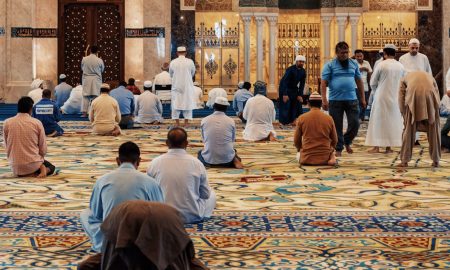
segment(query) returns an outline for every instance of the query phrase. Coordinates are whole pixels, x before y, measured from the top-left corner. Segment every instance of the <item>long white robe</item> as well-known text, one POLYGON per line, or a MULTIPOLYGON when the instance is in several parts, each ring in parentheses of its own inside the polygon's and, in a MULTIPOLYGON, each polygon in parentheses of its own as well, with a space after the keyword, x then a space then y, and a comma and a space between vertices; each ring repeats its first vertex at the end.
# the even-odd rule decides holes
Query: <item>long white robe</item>
POLYGON ((34 104, 38 103, 42 98, 43 89, 39 88, 35 88, 37 89, 31 90, 28 94, 28 96, 32 98, 33 100, 34 104))
POLYGON ((370 84, 372 89, 376 89, 372 109, 370 116, 369 125, 365 143, 366 145, 384 147, 394 147, 402 145, 402 140, 403 122, 402 117, 398 103, 398 97, 400 81, 405 74, 405 70, 402 64, 393 59, 387 59, 378 65, 371 78, 370 84))
POLYGON ((195 95, 193 80, 193 76, 195 75, 195 66, 193 61, 189 59, 184 56, 179 56, 178 58, 171 61, 169 69, 169 72, 172 79, 171 100, 171 106, 172 110, 191 110, 196 109, 197 105, 197 101, 195 95))
POLYGON ((212 108, 213 108, 213 106, 217 97, 222 97, 227 98, 227 93, 225 89, 221 88, 212 88, 208 93, 208 100, 206 104, 207 107, 212 108))
POLYGON ((430 64, 427 56, 421 53, 417 53, 417 55, 413 56, 409 53, 403 55, 399 58, 399 62, 403 65, 407 73, 415 71, 424 71, 432 75, 432 72, 430 64))
POLYGON ((258 94, 248 100, 244 109, 243 114, 243 118, 247 120, 243 135, 244 140, 253 141, 258 141, 267 138, 271 132, 275 138, 276 134, 273 124, 276 117, 276 113, 274 105, 272 101, 266 97, 258 94))
POLYGON ((103 60, 98 57, 94 54, 90 54, 90 55, 83 58, 81 63, 81 67, 83 72, 82 78, 83 96, 96 96, 100 95, 100 90, 102 83, 102 74, 105 68, 103 60))
POLYGON ((154 93, 156 89, 155 88, 156 85, 161 85, 165 86, 167 85, 171 85, 172 81, 170 74, 166 71, 162 71, 161 73, 157 74, 154 78, 152 88, 152 89, 154 93))
POLYGON ((82 94, 83 90, 81 85, 78 86, 74 88, 73 88, 68 99, 61 108, 64 114, 77 114, 81 113, 83 98, 82 94))

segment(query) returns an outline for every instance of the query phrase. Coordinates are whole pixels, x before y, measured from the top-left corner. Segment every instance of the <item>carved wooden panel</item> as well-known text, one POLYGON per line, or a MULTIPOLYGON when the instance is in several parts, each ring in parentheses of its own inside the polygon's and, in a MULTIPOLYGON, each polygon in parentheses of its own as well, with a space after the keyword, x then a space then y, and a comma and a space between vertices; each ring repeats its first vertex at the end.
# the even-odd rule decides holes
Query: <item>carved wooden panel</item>
POLYGON ((231 11, 232 9, 232 0, 197 0, 196 3, 196 11, 231 11))
POLYGON ((81 83, 81 78, 82 74, 81 67, 81 60, 84 55, 87 44, 87 7, 78 5, 67 6, 64 15, 64 22, 65 20, 64 29, 64 72, 67 76, 67 82, 74 86, 78 83, 81 83))
POLYGON ((370 0, 369 5, 369 9, 372 10, 396 11, 415 11, 415 1, 417 0, 398 0, 394 1, 390 0, 370 0))
POLYGON ((124 79, 120 77, 120 40, 121 36, 120 21, 120 14, 118 8, 112 5, 107 6, 99 6, 97 9, 97 33, 96 38, 99 49, 99 55, 103 60, 105 64, 105 71, 103 75, 103 81, 118 81, 124 79))

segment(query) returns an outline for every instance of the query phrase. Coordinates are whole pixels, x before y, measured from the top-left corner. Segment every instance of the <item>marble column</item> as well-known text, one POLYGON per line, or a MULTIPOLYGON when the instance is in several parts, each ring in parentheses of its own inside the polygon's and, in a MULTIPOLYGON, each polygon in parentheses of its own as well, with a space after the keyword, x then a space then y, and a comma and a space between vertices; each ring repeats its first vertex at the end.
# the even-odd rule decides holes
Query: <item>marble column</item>
POLYGON ((269 80, 268 91, 271 92, 277 92, 276 86, 275 86, 276 64, 276 52, 277 34, 278 16, 276 15, 271 15, 267 17, 267 18, 269 25, 269 34, 270 32, 269 41, 269 80))
POLYGON ((241 16, 244 26, 244 81, 250 82, 250 27, 252 19, 252 15, 248 14, 241 14, 241 16))
POLYGON ((263 40, 265 17, 263 16, 257 15, 259 16, 255 16, 255 20, 257 28, 257 57, 256 61, 257 75, 257 80, 264 81, 263 72, 263 59, 263 40))
POLYGON ((338 27, 338 42, 345 41, 345 30, 347 22, 347 19, 348 15, 346 14, 336 14, 336 20, 338 27))
MULTIPOLYGON (((131 77, 141 82, 144 78, 143 72, 144 60, 144 38, 125 38, 125 78, 120 79, 126 81, 131 77)), ((125 28, 143 28, 144 26, 143 22, 144 18, 143 4, 143 0, 126 0, 125 3, 125 28)))
POLYGON ((324 62, 327 62, 330 58, 330 32, 330 24, 334 16, 333 14, 322 14, 321 17, 321 19, 323 27, 323 33, 324 45, 323 43, 324 49, 324 62))
POLYGON ((349 15, 349 19, 351 26, 351 52, 354 52, 354 50, 358 49, 358 23, 360 18, 360 14, 351 14, 349 15))

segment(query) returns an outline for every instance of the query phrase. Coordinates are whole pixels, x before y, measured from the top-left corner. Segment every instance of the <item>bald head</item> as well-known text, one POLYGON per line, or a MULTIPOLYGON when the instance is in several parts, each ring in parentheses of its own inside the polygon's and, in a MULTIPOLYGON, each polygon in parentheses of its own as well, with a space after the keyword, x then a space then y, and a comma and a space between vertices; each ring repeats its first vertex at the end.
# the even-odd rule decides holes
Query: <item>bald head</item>
POLYGON ((173 128, 168 132, 166 144, 171 149, 184 149, 186 148, 188 144, 186 131, 182 128, 178 127, 174 127, 176 128, 173 128))

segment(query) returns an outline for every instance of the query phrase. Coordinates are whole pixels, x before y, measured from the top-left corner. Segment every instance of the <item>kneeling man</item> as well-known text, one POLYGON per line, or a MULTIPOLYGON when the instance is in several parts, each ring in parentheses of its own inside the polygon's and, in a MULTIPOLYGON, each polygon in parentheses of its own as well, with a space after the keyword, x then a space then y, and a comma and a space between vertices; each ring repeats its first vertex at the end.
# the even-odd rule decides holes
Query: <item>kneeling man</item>
POLYGON ((310 95, 309 101, 310 111, 302 115, 298 119, 294 139, 295 146, 300 154, 300 164, 305 165, 328 165, 332 166, 336 164, 336 159, 334 151, 337 143, 337 134, 333 119, 328 115, 321 111, 322 102, 322 98, 316 91, 310 95))
POLYGON ((147 175, 142 173, 137 170, 140 163, 140 149, 134 142, 126 142, 121 145, 119 149, 119 155, 116 159, 119 168, 99 178, 95 183, 90 200, 90 204, 89 208, 82 211, 80 216, 82 227, 88 235, 91 241, 93 250, 97 252, 101 252, 103 237, 100 227, 107 216, 115 207, 123 202, 133 200, 154 201, 163 202, 164 198, 160 189, 155 180, 147 175))
POLYGON ((229 167, 241 169, 243 166, 234 148, 234 144, 236 136, 236 129, 234 120, 227 116, 225 113, 229 105, 227 98, 219 96, 217 97, 213 106, 214 110, 214 113, 205 118, 201 122, 201 133, 203 141, 205 145, 203 150, 199 151, 198 156, 199 160, 206 166, 223 167, 229 167))
POLYGON ((113 97, 109 96, 110 86, 107 84, 102 84, 100 91, 101 95, 99 97, 95 98, 91 105, 89 116, 89 119, 92 124, 93 132, 99 135, 108 135, 117 136, 121 134, 121 130, 119 126, 121 119, 121 114, 118 103, 113 97))
POLYGON ((165 202, 175 208, 182 214, 185 223, 193 223, 200 222, 211 216, 216 204, 216 195, 209 185, 206 170, 203 164, 185 151, 188 143, 186 130, 177 127, 170 130, 168 134, 166 143, 169 148, 168 152, 152 160, 146 173, 157 180, 162 190, 165 198, 165 202))
POLYGON ((64 131, 58 124, 61 118, 61 113, 60 109, 52 99, 51 101, 51 92, 49 89, 45 89, 42 94, 42 98, 33 108, 33 117, 41 121, 44 127, 45 133, 47 136, 52 137, 59 136, 63 135, 64 131))

